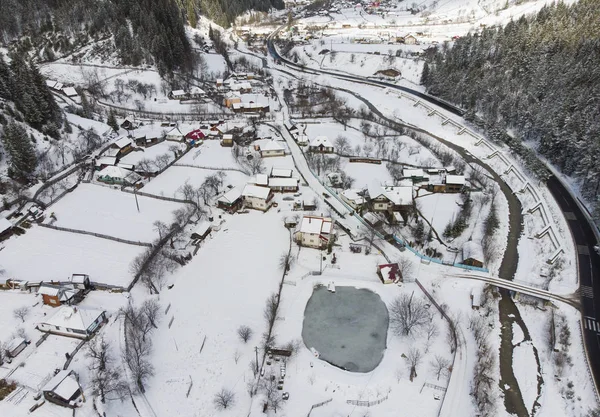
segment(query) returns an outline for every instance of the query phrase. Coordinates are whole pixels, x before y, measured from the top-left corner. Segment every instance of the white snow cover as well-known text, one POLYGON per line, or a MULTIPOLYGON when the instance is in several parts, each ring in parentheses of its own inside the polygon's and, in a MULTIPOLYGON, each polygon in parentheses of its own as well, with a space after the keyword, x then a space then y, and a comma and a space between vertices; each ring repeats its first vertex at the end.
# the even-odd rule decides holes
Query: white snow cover
POLYGON ((451 184, 464 185, 465 183, 465 176, 461 175, 447 175, 446 178, 446 184, 451 184))
POLYGON ((221 201, 227 204, 232 204, 242 196, 242 193, 239 188, 235 187, 219 197, 218 201, 221 201))
POLYGON ((269 181, 269 187, 296 187, 298 184, 298 179, 296 178, 270 178, 269 181))
MULTIPOLYGON (((39 281, 52 279, 65 280, 75 272, 89 274, 91 281, 114 285, 127 286, 132 278, 129 269, 130 262, 145 249, 139 246, 129 245, 95 237, 53 230, 33 225, 24 235, 12 238, 5 242, 5 248, 1 251, 2 267, 6 270, 5 274, 18 279, 32 281, 39 281)), ((85 226, 94 225, 96 221, 89 221, 85 226)), ((82 216, 80 211, 75 217, 82 216)))
POLYGON ((120 149, 124 148, 129 145, 131 145, 131 139, 128 137, 124 137, 117 139, 113 144, 117 146, 120 149))
POLYGON ((333 147, 333 145, 329 140, 327 136, 320 135, 311 140, 309 146, 312 147, 318 147, 322 145, 324 147, 333 147))
POLYGON ((463 250, 463 260, 468 259, 475 259, 480 261, 484 260, 483 254, 483 250, 480 244, 474 241, 468 241, 464 243, 462 250, 463 250))
POLYGON ((298 231, 302 233, 313 234, 330 233, 332 226, 332 219, 328 218, 312 216, 304 216, 300 225, 298 231))
POLYGON ((12 224, 8 219, 4 218, 0 218, 0 233, 2 233, 6 231, 11 228, 12 228, 13 225, 12 224))
POLYGON ((80 387, 77 381, 72 375, 72 370, 61 370, 44 386, 43 391, 49 391, 53 392, 60 397, 66 400, 70 399, 80 388, 80 387))
POLYGON ((65 329, 69 329, 85 331, 102 315, 104 311, 79 307, 67 306, 60 306, 54 315, 40 324, 55 326, 65 329))
POLYGON ((253 197, 261 199, 265 199, 269 196, 270 190, 269 188, 265 187, 258 186, 251 184, 247 184, 244 189, 242 193, 243 197, 253 197))
POLYGON ((270 176, 273 177, 288 178, 292 176, 293 170, 291 169, 279 168, 273 167, 271 171, 271 172, 270 176))
POLYGON ((285 147, 279 142, 275 140, 272 140, 265 144, 266 145, 261 145, 261 150, 264 151, 284 151, 285 147))
POLYGON ((76 190, 68 194, 54 205, 52 207, 57 219, 54 224, 60 226, 99 233, 130 240, 148 242, 153 241, 158 235, 154 229, 153 223, 158 220, 170 224, 172 219, 172 213, 182 205, 178 203, 150 198, 138 195, 136 205, 136 198, 133 194, 123 192, 107 187, 91 184, 81 184, 76 190), (137 208, 139 203, 139 213, 137 208))
POLYGON ((67 88, 63 88, 62 90, 65 95, 69 97, 73 97, 78 95, 76 90, 72 87, 65 87, 67 88))

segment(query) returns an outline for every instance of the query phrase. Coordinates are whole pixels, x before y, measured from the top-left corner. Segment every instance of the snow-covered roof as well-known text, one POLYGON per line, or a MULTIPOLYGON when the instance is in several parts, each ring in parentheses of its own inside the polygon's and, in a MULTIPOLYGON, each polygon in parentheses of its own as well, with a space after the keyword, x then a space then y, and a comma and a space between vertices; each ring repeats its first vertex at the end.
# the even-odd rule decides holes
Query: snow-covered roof
POLYGON ((186 95, 186 92, 183 90, 175 90, 171 92, 172 97, 173 96, 181 96, 186 95))
POLYGON ((131 145, 131 139, 127 137, 121 137, 114 142, 113 145, 115 145, 120 149, 122 149, 126 147, 127 146, 131 145))
POLYGON ((382 276, 384 280, 388 280, 391 281, 396 282, 402 278, 402 275, 400 271, 397 262, 392 264, 387 264, 379 265, 379 269, 382 276))
POLYGON ((413 195, 413 190, 412 186, 380 186, 377 182, 373 182, 368 185, 368 194, 371 199, 375 199, 380 196, 384 196, 395 205, 411 205, 413 201, 412 197, 413 195))
POLYGON ((257 185, 264 186, 268 186, 269 184, 269 180, 267 175, 265 174, 256 174, 256 175, 253 182, 252 183, 257 185))
POLYGON ((269 195, 271 190, 269 188, 255 185, 251 184, 247 184, 244 189, 242 193, 243 197, 252 197, 261 199, 266 200, 269 195))
POLYGON ((194 140, 202 139, 206 137, 207 135, 205 132, 200 129, 196 129, 189 132, 185 135, 186 138, 194 140))
POLYGON ((22 337, 17 337, 8 342, 5 346, 5 349, 10 352, 11 352, 17 348, 22 344, 25 343, 25 339, 21 338, 22 337))
POLYGON ((209 230, 211 227, 211 223, 207 221, 201 221, 196 227, 193 231, 193 233, 196 233, 202 236, 206 234, 209 230))
POLYGON ((298 129, 296 125, 291 121, 290 122, 289 120, 284 122, 284 126, 289 130, 287 131, 296 130, 298 129))
POLYGON ((422 169, 409 169, 405 168, 404 170, 403 168, 403 175, 404 177, 413 178, 411 177, 424 178, 429 176, 423 171, 425 170, 422 169))
POLYGON ((190 94, 206 94, 205 91, 198 87, 192 87, 190 92, 192 93, 190 94))
POLYGON ((61 306, 54 315, 43 323, 47 325, 56 326, 63 328, 85 331, 102 315, 104 311, 79 307, 65 306, 61 306))
POLYGON ((271 171, 271 177, 275 177, 288 178, 292 176, 293 170, 291 169, 281 168, 277 168, 273 167, 271 171))
POLYGON ((327 136, 317 136, 310 142, 309 146, 314 147, 318 147, 322 145, 324 147, 329 147, 333 148, 333 145, 329 140, 327 136))
POLYGON ((52 392, 61 398, 65 400, 69 400, 80 390, 80 386, 75 378, 72 373, 72 371, 62 370, 57 373, 44 387, 41 391, 48 391, 52 392))
POLYGON ((341 192, 342 196, 348 200, 353 202, 356 204, 362 204, 365 202, 364 197, 363 197, 358 194, 360 190, 352 189, 348 189, 341 192))
POLYGON ((62 90, 65 95, 69 97, 73 97, 78 95, 77 91, 72 87, 65 87, 67 88, 63 88, 62 90))
POLYGON ((447 175, 446 178, 446 184, 450 184, 463 185, 465 184, 465 176, 461 175, 447 175))
POLYGON ((318 217, 314 216, 304 216, 300 225, 298 231, 302 233, 313 234, 319 234, 323 233, 327 234, 331 232, 332 228, 332 222, 331 218, 318 217))
POLYGON ((264 151, 283 151, 286 149, 285 148, 282 144, 275 140, 271 140, 266 144, 261 146, 261 150, 264 151))
POLYGON ((119 178, 124 179, 134 174, 134 173, 121 167, 115 166, 107 166, 98 172, 98 175, 102 177, 119 178))
POLYGON ((178 127, 174 127, 168 131, 167 134, 168 135, 172 136, 173 135, 183 136, 183 134, 178 127))
POLYGON ((47 87, 52 88, 54 88, 57 83, 57 81, 53 80, 46 80, 46 83, 47 87))
POLYGON ((3 233, 13 227, 12 223, 8 220, 5 218, 0 218, 0 233, 3 233))
POLYGON ((404 186, 400 187, 384 187, 385 196, 396 205, 412 205, 413 201, 413 187, 411 186, 409 187, 404 186))
POLYGON ((476 242, 472 241, 468 241, 462 246, 463 256, 463 260, 470 259, 478 260, 483 262, 484 259, 482 246, 476 242))
POLYGON ((46 284, 42 284, 39 288, 38 290, 38 294, 46 295, 51 296, 57 296, 61 293, 61 288, 58 286, 50 285, 46 284))
POLYGON ((233 134, 225 134, 222 136, 223 140, 233 140, 233 134))
POLYGON ((298 180, 299 179, 295 178, 275 177, 277 178, 270 178, 269 181, 269 187, 296 187, 298 184, 298 180))
POLYGON ((117 161, 117 157, 115 156, 103 156, 97 159, 95 164, 96 166, 107 165, 115 165, 117 161))
POLYGON ((235 187, 230 190, 221 196, 221 197, 217 200, 227 204, 232 204, 241 197, 242 194, 239 188, 235 187))
POLYGON ((479 288, 475 288, 471 290, 472 306, 475 307, 480 307, 481 305, 481 291, 479 288))

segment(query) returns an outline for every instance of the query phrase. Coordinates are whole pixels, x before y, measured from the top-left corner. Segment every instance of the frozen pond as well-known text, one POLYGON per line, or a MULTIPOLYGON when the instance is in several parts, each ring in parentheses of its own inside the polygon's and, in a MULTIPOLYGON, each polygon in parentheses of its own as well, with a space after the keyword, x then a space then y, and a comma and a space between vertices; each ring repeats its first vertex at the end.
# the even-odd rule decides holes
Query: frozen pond
POLYGON ((316 349, 320 353, 320 358, 340 368, 354 372, 369 372, 376 368, 381 361, 386 347, 387 334, 389 318, 387 308, 379 296, 370 290, 351 287, 336 287, 336 292, 331 294, 326 287, 317 287, 308 302, 305 310, 302 337, 307 347, 316 349))

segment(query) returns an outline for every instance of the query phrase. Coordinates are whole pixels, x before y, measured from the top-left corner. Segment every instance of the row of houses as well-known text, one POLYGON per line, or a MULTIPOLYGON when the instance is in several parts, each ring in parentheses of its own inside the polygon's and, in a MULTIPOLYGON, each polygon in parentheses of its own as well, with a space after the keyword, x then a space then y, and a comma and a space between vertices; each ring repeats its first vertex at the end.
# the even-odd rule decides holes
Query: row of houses
POLYGON ((315 137, 311 140, 309 140, 305 133, 294 123, 288 120, 289 121, 284 122, 284 127, 296 142, 301 146, 308 146, 308 150, 311 152, 320 153, 335 153, 335 148, 333 144, 327 136, 321 135, 315 137))
POLYGON ((297 192, 299 188, 299 179, 292 177, 293 173, 291 169, 273 168, 270 174, 256 174, 242 189, 237 187, 232 188, 217 199, 217 206, 222 209, 231 213, 235 212, 243 207, 263 211, 267 211, 273 204, 274 192, 297 192))

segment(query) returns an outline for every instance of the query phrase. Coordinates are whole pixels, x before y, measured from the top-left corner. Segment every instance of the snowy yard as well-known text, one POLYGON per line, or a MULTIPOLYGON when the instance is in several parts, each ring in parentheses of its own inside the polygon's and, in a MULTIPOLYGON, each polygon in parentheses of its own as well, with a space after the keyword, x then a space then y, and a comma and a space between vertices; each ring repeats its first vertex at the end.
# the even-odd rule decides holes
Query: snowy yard
POLYGON ((235 160, 229 147, 221 147, 219 140, 205 140, 202 145, 189 151, 186 155, 179 160, 177 164, 184 165, 191 165, 206 168, 212 168, 216 169, 225 168, 231 168, 240 169, 239 165, 235 160))
POLYGON ((420 202, 419 206, 421 213, 427 221, 431 223, 440 236, 449 222, 456 218, 460 211, 460 207, 457 203, 461 203, 461 194, 457 193, 452 194, 438 193, 433 193, 419 198, 415 201, 420 202))
MULTIPOLYGON (((181 187, 187 182, 195 188, 199 187, 203 182, 207 176, 214 175, 219 170, 213 170, 173 165, 157 177, 153 178, 143 187, 141 191, 156 195, 179 198, 183 198, 181 191, 181 187)), ((243 186, 248 180, 248 176, 238 171, 221 171, 225 173, 224 186, 230 185, 234 187, 243 186)))
POLYGON ((76 189, 51 207, 57 219, 53 225, 98 233, 129 240, 147 242, 153 241, 158 235, 153 226, 154 221, 162 221, 170 225, 173 217, 172 212, 180 207, 180 204, 141 196, 137 196, 140 211, 137 210, 136 199, 133 194, 121 192, 108 187, 91 184, 82 184, 76 189))
POLYGON ((265 214, 254 211, 227 217, 219 231, 215 232, 189 264, 172 277, 173 288, 160 295, 163 307, 172 304, 170 312, 153 337, 156 374, 152 380, 147 394, 158 415, 191 415, 193 410, 205 410, 209 415, 214 413, 213 395, 223 387, 233 390, 237 396, 232 416, 247 413, 250 402, 245 385, 253 376, 248 364, 255 357, 254 346, 260 345, 260 337, 266 326, 263 317, 263 309, 266 299, 277 290, 282 273, 278 266, 279 257, 289 246, 289 233, 283 226, 282 216, 273 209, 265 214), (240 325, 249 325, 254 333, 249 343, 244 345, 235 332, 240 325), (191 377, 193 385, 189 398, 185 395, 191 377), (166 323, 172 316, 174 320, 170 330, 166 323))
POLYGON ((125 164, 137 165, 143 158, 154 162, 159 156, 167 154, 169 158, 168 161, 169 163, 175 159, 175 151, 184 151, 186 148, 185 144, 168 141, 164 141, 146 148, 140 146, 122 158, 121 158, 119 162, 125 164))
POLYGON ((73 273, 87 273, 92 281, 113 285, 127 286, 132 278, 129 268, 131 261, 145 248, 138 246, 123 244, 104 239, 59 231, 34 226, 21 236, 13 237, 4 243, 5 247, 0 253, 0 257, 6 276, 19 280, 39 281, 62 280, 69 278, 73 273))

